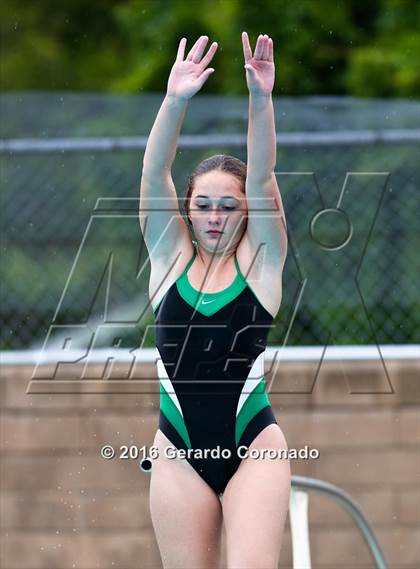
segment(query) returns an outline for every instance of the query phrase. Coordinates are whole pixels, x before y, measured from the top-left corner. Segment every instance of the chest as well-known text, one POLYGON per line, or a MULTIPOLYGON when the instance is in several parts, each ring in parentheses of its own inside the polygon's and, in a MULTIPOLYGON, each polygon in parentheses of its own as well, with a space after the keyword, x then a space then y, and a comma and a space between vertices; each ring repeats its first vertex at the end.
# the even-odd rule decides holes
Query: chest
POLYGON ((268 335, 273 325, 273 319, 258 302, 249 289, 245 289, 236 297, 211 316, 206 316, 186 301, 174 285, 169 291, 156 315, 156 343, 165 365, 172 369, 173 376, 181 375, 192 378, 207 374, 216 376, 227 375, 232 377, 243 376, 244 370, 249 368, 258 356, 266 347, 268 335))

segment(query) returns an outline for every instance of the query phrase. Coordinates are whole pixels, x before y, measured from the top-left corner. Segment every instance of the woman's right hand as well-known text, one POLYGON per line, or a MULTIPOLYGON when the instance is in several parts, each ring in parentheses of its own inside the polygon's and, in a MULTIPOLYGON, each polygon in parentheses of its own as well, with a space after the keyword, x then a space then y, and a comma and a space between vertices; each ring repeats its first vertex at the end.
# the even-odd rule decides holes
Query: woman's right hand
POLYGON ((187 100, 191 98, 195 93, 199 91, 210 74, 214 72, 214 68, 207 68, 215 53, 218 46, 216 41, 212 43, 206 55, 202 58, 202 56, 208 40, 208 36, 202 36, 196 41, 184 61, 184 54, 187 38, 182 38, 179 44, 176 60, 171 70, 167 87, 167 95, 187 100))

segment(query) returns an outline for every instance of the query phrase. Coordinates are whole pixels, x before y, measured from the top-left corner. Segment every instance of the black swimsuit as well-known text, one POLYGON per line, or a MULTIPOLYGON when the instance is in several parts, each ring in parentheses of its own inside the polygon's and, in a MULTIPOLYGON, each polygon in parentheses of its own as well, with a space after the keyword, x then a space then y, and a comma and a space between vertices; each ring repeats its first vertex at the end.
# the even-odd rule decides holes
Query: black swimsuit
POLYGON ((187 273, 197 253, 194 248, 194 255, 181 275, 170 287, 154 310, 156 325, 156 343, 161 358, 157 364, 160 387, 160 407, 159 428, 177 449, 190 450, 186 459, 217 494, 221 494, 242 460, 237 453, 238 446, 248 446, 267 425, 277 423, 266 392, 264 375, 264 355, 267 337, 274 318, 261 304, 242 275, 235 254, 236 277, 230 286, 216 293, 202 293, 191 286, 188 280, 187 273), (209 449, 214 449, 211 457, 209 449))

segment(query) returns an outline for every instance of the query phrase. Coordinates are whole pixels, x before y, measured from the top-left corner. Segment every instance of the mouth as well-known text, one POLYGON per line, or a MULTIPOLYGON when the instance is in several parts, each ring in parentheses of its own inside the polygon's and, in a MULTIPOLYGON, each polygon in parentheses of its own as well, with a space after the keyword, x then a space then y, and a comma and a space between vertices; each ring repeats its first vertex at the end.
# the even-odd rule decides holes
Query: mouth
POLYGON ((214 235, 216 236, 222 234, 223 232, 215 230, 210 230, 206 232, 206 233, 210 235, 214 235))

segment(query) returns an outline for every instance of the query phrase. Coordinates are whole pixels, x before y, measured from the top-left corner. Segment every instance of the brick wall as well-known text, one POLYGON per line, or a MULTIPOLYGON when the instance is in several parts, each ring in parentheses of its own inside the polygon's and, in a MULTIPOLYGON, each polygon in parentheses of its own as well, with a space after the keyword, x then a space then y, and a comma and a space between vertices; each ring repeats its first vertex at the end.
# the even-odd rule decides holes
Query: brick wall
MULTIPOLYGON (((151 524, 148 502, 149 475, 141 471, 136 460, 103 460, 98 452, 104 444, 150 446, 157 427, 159 401, 156 381, 149 393, 109 394, 102 380, 95 394, 87 394, 67 386, 62 394, 26 394, 33 370, 31 366, 2 366, 0 386, 1 410, 1 568, 6 569, 94 569, 162 568, 151 524)), ((418 361, 386 361, 386 372, 380 362, 324 362, 318 374, 315 363, 282 363, 275 376, 269 398, 291 449, 307 445, 320 449, 319 460, 295 460, 291 462, 292 473, 323 479, 342 487, 356 499, 373 527, 391 569, 420 567, 420 454, 420 386, 418 361)), ((309 503, 311 547, 314 568, 369 568, 374 566, 361 536, 348 515, 329 499, 311 494, 309 503)), ((291 543, 288 519, 280 567, 291 567, 291 543)), ((143 365, 144 377, 154 377, 154 369, 143 365)))

